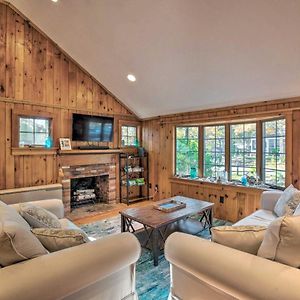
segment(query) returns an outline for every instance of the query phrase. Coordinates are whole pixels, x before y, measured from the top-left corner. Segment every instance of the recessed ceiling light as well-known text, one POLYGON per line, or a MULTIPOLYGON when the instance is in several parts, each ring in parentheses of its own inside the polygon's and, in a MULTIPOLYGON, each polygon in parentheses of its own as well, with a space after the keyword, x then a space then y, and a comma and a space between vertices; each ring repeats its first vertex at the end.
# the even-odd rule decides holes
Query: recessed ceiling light
POLYGON ((132 82, 135 82, 136 81, 136 77, 132 74, 128 74, 127 77, 128 80, 132 82))
POLYGON ((58 2, 58 0, 52 0, 52 2, 58 2))

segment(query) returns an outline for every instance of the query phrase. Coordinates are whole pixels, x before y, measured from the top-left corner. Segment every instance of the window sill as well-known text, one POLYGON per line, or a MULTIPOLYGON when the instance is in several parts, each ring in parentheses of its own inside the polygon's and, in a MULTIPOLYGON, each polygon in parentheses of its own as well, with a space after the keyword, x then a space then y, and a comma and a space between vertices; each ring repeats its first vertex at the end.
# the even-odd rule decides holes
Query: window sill
POLYGON ((47 149, 49 148, 38 147, 34 148, 35 147, 30 148, 22 147, 24 148, 18 147, 14 148, 11 148, 11 151, 12 155, 16 156, 37 155, 56 155, 57 153, 58 148, 57 147, 51 148, 47 149))
POLYGON ((185 178, 174 176, 170 177, 171 182, 177 183, 179 182, 183 184, 192 185, 197 185, 195 186, 202 185, 211 185, 220 187, 224 188, 225 187, 229 187, 241 189, 248 189, 260 191, 274 190, 274 188, 271 188, 265 185, 255 186, 244 186, 241 184, 236 183, 232 182, 215 182, 208 180, 204 178, 198 178, 192 179, 188 177, 183 177, 185 178))

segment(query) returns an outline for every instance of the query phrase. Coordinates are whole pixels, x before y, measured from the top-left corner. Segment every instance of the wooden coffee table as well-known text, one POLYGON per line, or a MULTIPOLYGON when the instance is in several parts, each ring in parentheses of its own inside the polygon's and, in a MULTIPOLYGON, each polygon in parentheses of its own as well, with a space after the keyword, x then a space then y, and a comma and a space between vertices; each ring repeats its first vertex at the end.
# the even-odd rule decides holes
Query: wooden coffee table
MULTIPOLYGON (((155 203, 163 203, 171 200, 172 199, 186 203, 186 207, 172 212, 163 212, 153 208, 153 203, 144 207, 126 209, 120 212, 121 216, 121 228, 122 232, 128 231, 136 234, 137 235, 142 231, 144 236, 144 242, 140 239, 142 246, 151 250, 153 254, 154 265, 158 266, 158 258, 161 250, 163 250, 164 243, 167 237, 171 232, 178 231, 186 231, 181 229, 182 228, 188 229, 189 227, 188 217, 192 215, 199 215, 199 221, 195 221, 198 225, 199 231, 212 227, 213 213, 212 209, 214 204, 209 202, 204 201, 180 196, 169 198, 155 203), (142 230, 137 230, 133 226, 134 221, 143 225, 142 230)), ((194 228, 194 233, 196 233, 194 228)))

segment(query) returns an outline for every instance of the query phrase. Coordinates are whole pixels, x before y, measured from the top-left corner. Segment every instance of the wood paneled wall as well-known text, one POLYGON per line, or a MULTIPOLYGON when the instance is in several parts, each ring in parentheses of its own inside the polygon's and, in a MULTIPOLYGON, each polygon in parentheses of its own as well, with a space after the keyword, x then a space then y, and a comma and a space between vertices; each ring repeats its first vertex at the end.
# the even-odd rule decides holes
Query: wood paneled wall
POLYGON ((177 124, 209 124, 227 122, 231 122, 262 119, 286 115, 290 121, 287 124, 287 160, 288 162, 287 175, 290 179, 289 181, 300 189, 300 96, 295 98, 266 101, 253 104, 217 109, 206 110, 195 112, 170 115, 151 119, 143 121, 143 139, 145 148, 148 150, 151 163, 150 173, 151 191, 151 195, 155 195, 155 199, 162 199, 172 196, 170 179, 173 175, 174 159, 174 129, 177 124), (158 193, 155 193, 155 186, 158 186, 158 193))
MULTIPOLYGON (((58 179, 57 168, 57 158, 54 151, 42 154, 29 152, 25 155, 12 155, 11 143, 12 137, 12 110, 25 110, 37 114, 41 112, 53 112, 55 125, 54 132, 55 146, 58 146, 58 137, 71 137, 71 119, 74 112, 98 115, 109 115, 115 118, 115 127, 114 141, 109 146, 118 147, 118 120, 138 120, 136 116, 125 106, 120 102, 51 40, 11 7, 4 3, 0 3, 0 189, 55 183, 58 179)), ((78 142, 72 145, 77 146, 78 142)))

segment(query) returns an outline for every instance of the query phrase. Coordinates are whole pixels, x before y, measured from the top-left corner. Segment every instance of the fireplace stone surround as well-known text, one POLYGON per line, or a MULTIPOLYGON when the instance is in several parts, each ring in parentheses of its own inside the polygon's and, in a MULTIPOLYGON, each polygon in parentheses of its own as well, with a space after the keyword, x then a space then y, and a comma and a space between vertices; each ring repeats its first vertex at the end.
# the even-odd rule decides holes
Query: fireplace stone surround
POLYGON ((113 204, 117 202, 116 187, 116 170, 117 172, 116 161, 117 163, 116 155, 73 155, 65 155, 60 157, 59 166, 59 175, 63 190, 63 201, 66 214, 71 211, 72 179, 97 177, 101 178, 108 177, 107 184, 107 196, 106 194, 102 202, 109 204, 113 204))

